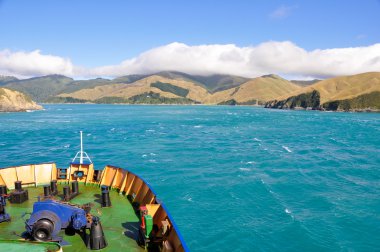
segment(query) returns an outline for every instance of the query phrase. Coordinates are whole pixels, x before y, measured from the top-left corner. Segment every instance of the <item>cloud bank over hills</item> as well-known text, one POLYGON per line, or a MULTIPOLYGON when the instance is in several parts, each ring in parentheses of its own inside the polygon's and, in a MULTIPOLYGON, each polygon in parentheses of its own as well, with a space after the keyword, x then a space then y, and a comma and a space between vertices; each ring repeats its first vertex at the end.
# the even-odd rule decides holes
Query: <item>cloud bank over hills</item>
POLYGON ((289 41, 280 42, 270 41, 255 46, 239 47, 233 44, 224 44, 200 45, 192 46, 176 42, 148 50, 133 58, 127 59, 118 64, 91 68, 76 65, 69 59, 54 55, 48 55, 38 50, 28 52, 4 50, 0 51, 0 75, 9 75, 22 78, 52 74, 60 74, 76 78, 109 77, 116 77, 129 74, 148 74, 163 71, 177 71, 200 75, 221 74, 228 74, 249 77, 255 77, 271 73, 302 78, 321 78, 355 74, 372 71, 380 71, 380 43, 367 46, 360 47, 306 50, 289 41))

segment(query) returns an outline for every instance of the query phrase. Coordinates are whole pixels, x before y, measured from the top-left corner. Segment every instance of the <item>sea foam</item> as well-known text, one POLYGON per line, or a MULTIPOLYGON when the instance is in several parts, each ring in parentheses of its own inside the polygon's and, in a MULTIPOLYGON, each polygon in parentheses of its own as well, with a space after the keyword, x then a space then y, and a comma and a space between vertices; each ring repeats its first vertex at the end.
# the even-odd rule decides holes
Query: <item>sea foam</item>
POLYGON ((292 151, 288 148, 290 147, 284 146, 281 147, 287 151, 287 152, 291 153, 292 151))
POLYGON ((239 168, 239 170, 243 171, 247 171, 245 172, 250 171, 252 170, 249 168, 239 168))

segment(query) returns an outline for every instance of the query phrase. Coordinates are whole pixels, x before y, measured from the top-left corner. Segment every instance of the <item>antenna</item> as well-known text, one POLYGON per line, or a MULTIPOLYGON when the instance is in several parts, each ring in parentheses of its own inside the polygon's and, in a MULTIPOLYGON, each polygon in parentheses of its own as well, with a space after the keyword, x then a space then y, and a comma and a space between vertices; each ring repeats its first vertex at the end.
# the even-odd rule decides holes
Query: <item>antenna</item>
POLYGON ((80 164, 84 163, 83 162, 83 136, 82 136, 83 134, 82 133, 84 132, 80 131, 80 164))
POLYGON ((79 164, 84 164, 84 161, 85 159, 89 161, 90 165, 92 162, 90 158, 87 154, 87 153, 83 151, 83 133, 84 132, 80 131, 80 150, 75 156, 72 161, 72 163, 75 163, 75 160, 78 159, 79 159, 79 164))

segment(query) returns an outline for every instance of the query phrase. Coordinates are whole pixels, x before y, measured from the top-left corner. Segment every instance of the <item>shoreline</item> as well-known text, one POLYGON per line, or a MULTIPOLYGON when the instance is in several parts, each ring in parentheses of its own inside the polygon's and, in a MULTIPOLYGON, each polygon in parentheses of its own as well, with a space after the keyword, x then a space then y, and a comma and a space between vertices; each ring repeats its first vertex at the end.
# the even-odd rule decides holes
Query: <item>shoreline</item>
MULTIPOLYGON (((249 107, 262 108, 276 110, 302 111, 313 111, 328 112, 328 113, 332 112, 336 112, 343 113, 341 112, 352 113, 380 113, 380 109, 357 109, 345 111, 346 110, 338 110, 308 109, 301 109, 297 107, 296 109, 287 109, 271 108, 267 108, 263 105, 228 105, 206 104, 153 104, 141 103, 137 104, 129 103, 93 103, 87 102, 89 103, 40 103, 38 104, 47 105, 112 105, 135 106, 207 106, 218 107, 222 106, 227 107, 249 107)), ((21 112, 28 112, 26 111, 18 111, 21 112)), ((12 112, 17 112, 15 111, 9 111, 12 112)), ((33 111, 37 111, 39 110, 35 110, 33 111)))
POLYGON ((0 113, 23 113, 21 112, 28 113, 37 111, 41 111, 45 109, 43 108, 41 109, 25 109, 15 110, 11 110, 3 111, 5 110, 0 110, 0 113))

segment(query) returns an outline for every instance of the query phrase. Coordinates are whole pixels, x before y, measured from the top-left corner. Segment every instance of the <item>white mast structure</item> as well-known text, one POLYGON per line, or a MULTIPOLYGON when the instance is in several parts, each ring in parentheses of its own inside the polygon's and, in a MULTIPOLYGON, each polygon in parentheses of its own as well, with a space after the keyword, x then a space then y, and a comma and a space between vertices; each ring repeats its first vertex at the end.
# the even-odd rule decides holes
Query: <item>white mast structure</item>
POLYGON ((88 160, 91 164, 92 162, 90 158, 87 153, 83 151, 83 142, 82 131, 80 131, 80 151, 78 152, 77 153, 74 158, 73 157, 72 163, 74 163, 76 159, 79 159, 79 164, 83 164, 84 159, 88 160))

